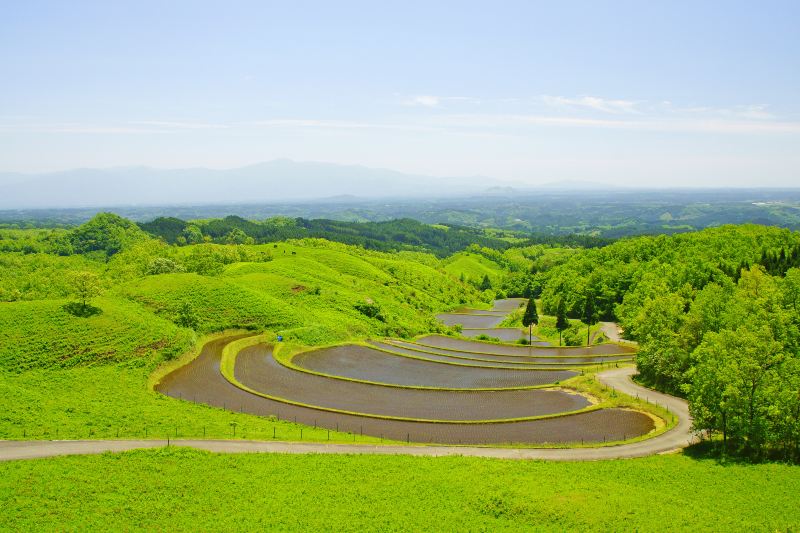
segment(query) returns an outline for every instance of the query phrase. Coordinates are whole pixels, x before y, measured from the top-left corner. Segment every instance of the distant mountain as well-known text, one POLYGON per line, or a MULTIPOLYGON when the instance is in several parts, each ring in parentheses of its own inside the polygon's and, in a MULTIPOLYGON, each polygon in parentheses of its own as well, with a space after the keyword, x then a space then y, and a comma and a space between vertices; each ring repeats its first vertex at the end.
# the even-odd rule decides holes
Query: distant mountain
POLYGON ((186 205, 315 200, 325 198, 361 198, 457 196, 479 193, 498 182, 485 177, 447 178, 406 174, 391 170, 313 162, 302 162, 281 159, 239 168, 222 170, 198 168, 164 170, 147 167, 122 167, 102 169, 80 169, 42 174, 0 173, 0 184, 4 193, 0 196, 0 209, 118 206, 186 205))
POLYGON ((565 180, 566 181, 551 182, 543 184, 537 186, 538 189, 546 189, 550 191, 579 191, 616 189, 616 186, 602 183, 585 181, 565 180))

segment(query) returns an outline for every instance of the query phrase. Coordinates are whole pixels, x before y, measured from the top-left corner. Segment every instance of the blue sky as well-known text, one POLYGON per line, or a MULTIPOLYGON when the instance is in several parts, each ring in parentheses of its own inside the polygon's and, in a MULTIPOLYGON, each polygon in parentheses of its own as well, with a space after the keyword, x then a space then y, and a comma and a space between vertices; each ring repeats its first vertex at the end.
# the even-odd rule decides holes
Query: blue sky
POLYGON ((485 175, 526 185, 567 179, 630 185, 800 186, 800 2, 310 2, 25 2, 6 2, 0 23, 0 171, 37 172, 72 168, 141 165, 161 167, 234 167, 277 158, 365 165, 440 176, 485 175))

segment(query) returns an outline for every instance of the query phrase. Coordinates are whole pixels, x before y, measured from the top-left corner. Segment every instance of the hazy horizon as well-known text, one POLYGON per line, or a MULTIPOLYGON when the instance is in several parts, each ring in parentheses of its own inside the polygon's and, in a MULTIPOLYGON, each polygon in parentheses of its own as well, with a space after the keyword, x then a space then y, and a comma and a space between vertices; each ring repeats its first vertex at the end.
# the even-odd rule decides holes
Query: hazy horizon
POLYGON ((676 2, 661 6, 622 1, 612 4, 512 2, 502 4, 409 2, 396 7, 353 2, 335 4, 241 2, 222 11, 213 2, 143 2, 128 6, 95 2, 68 4, 44 1, 9 5, 0 24, 0 66, 5 78, 0 90, 0 173, 41 173, 76 169, 128 167, 233 169, 282 158, 361 166, 432 177, 481 176, 520 187, 572 180, 626 187, 793 187, 800 182, 800 74, 794 66, 800 50, 796 29, 800 4, 784 1, 750 4, 676 2))

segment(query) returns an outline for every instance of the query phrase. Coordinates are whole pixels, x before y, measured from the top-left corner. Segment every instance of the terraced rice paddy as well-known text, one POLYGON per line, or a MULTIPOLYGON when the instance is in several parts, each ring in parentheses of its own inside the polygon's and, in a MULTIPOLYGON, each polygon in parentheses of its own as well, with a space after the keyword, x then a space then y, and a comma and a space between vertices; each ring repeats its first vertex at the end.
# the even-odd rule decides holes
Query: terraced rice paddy
MULTIPOLYGON (((488 310, 476 310, 468 308, 462 308, 450 313, 441 313, 436 315, 436 318, 448 326, 460 325, 465 329, 478 329, 483 330, 492 329, 499 325, 506 317, 509 313, 517 309, 526 302, 524 299, 515 298, 513 299, 495 300, 492 309, 488 310)), ((517 341, 521 335, 517 334, 514 338, 508 340, 517 341)))
POLYGON ((520 346, 485 343, 477 343, 473 341, 438 335, 429 335, 417 339, 416 343, 423 346, 447 349, 453 351, 461 351, 471 353, 479 353, 497 355, 522 356, 538 356, 542 357, 551 356, 599 356, 623 354, 632 357, 636 350, 627 346, 610 343, 589 346, 571 347, 552 347, 520 346))
MULTIPOLYGON (((522 338, 528 339, 528 333, 519 328, 462 328, 462 336, 473 338, 483 335, 495 338, 505 342, 515 342, 522 338)), ((539 341, 540 345, 547 345, 550 343, 543 341, 539 341)))
POLYGON ((263 345, 243 349, 238 356, 235 373, 238 380, 247 387, 298 403, 372 415, 430 420, 467 421, 511 419, 546 415, 579 410, 592 404, 583 396, 563 391, 538 389, 501 391, 445 391, 395 388, 340 380, 299 372, 280 365, 272 356, 271 349, 263 345))
POLYGON ((484 314, 462 313, 441 313, 435 317, 448 326, 460 325, 464 328, 493 328, 501 323, 506 316, 502 314, 492 314, 488 313, 484 314))
MULTIPOLYGON (((539 354, 537 350, 528 351, 529 355, 497 355, 492 353, 472 352, 461 350, 450 350, 407 341, 393 340, 382 343, 373 343, 374 345, 387 350, 396 350, 401 348, 418 356, 423 357, 436 356, 440 361, 455 363, 467 363, 480 362, 505 365, 571 366, 613 362, 629 361, 632 357, 628 354, 604 355, 572 355, 558 356, 547 353, 539 354)), ((477 345, 473 350, 486 349, 481 345, 477 345)))
POLYGON ((386 384, 408 386, 465 389, 527 387, 556 383, 577 375, 576 371, 562 370, 553 370, 522 372, 504 369, 443 365, 432 361, 416 360, 357 345, 351 345, 304 352, 294 357, 292 361, 298 367, 320 373, 386 384))
MULTIPOLYGON (((651 416, 633 410, 594 407, 592 398, 559 387, 558 383, 577 375, 582 368, 600 363, 628 361, 633 353, 615 344, 578 349, 525 347, 478 342, 431 335, 415 342, 391 340, 324 348, 276 358, 270 345, 261 343, 240 350, 227 379, 219 370, 224 341, 210 342, 195 360, 164 378, 156 389, 168 395, 260 415, 269 415, 310 425, 403 441, 474 444, 598 442, 620 440, 646 434, 655 428, 651 416)), ((495 302, 493 320, 519 307, 517 301, 495 302)))
POLYGON ((156 387, 158 391, 171 396, 237 411, 264 416, 272 416, 314 426, 372 435, 399 441, 430 442, 449 444, 557 443, 596 442, 618 440, 647 433, 654 428, 652 419, 647 414, 621 409, 605 409, 582 412, 572 415, 517 422, 479 424, 415 422, 374 418, 320 410, 268 399, 248 392, 227 381, 220 371, 221 352, 228 339, 209 342, 195 360, 165 377, 156 387))

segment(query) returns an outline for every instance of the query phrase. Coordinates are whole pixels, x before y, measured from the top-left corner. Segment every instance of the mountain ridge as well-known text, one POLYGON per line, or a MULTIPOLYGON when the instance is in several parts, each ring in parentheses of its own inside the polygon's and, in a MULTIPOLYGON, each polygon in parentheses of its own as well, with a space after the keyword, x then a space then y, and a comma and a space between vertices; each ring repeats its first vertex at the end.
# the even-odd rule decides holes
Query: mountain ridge
POLYGON ((190 168, 162 169, 144 166, 132 166, 101 168, 84 168, 36 174, 0 173, 0 183, 5 189, 0 201, 0 209, 55 208, 108 206, 254 202, 314 200, 335 197, 352 197, 373 199, 387 197, 455 196, 483 192, 487 187, 505 184, 497 180, 481 176, 463 177, 438 177, 404 173, 387 169, 318 162, 300 162, 287 159, 278 159, 230 169, 190 168))

